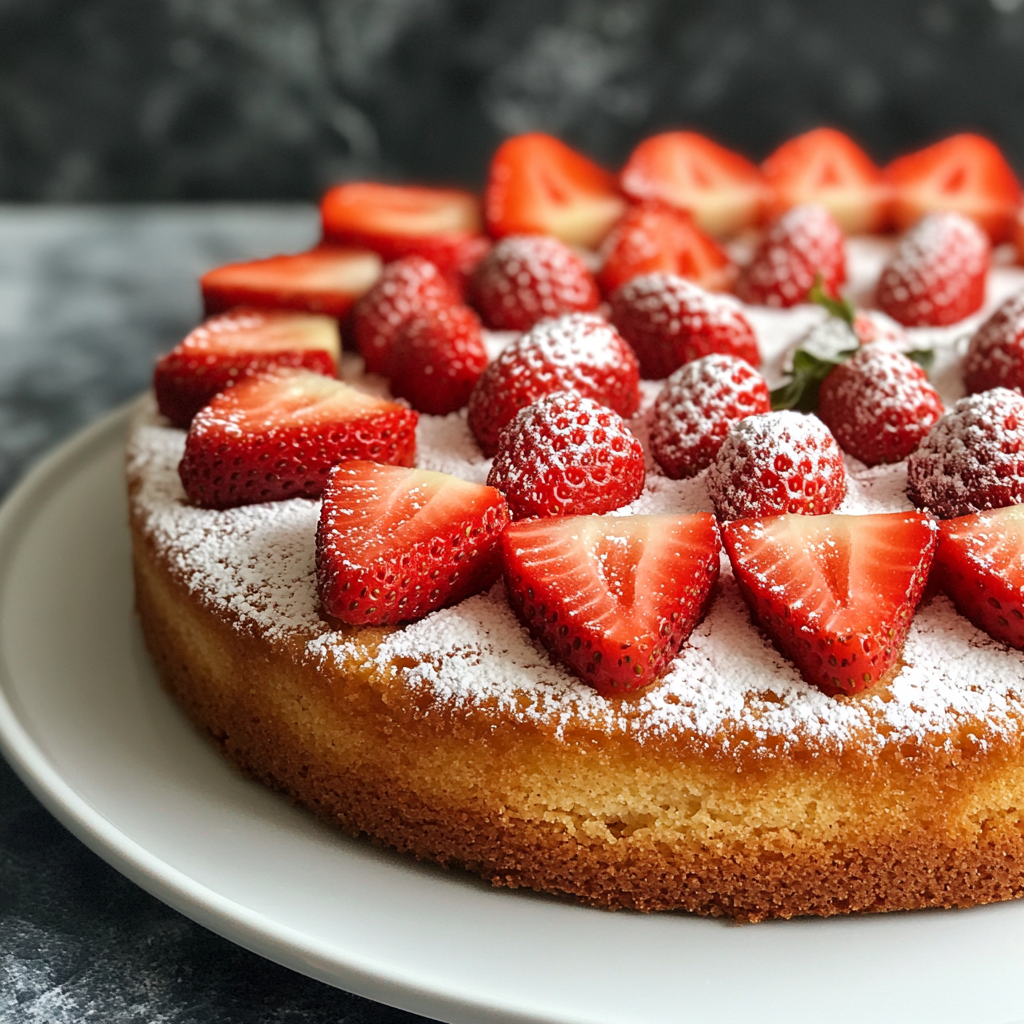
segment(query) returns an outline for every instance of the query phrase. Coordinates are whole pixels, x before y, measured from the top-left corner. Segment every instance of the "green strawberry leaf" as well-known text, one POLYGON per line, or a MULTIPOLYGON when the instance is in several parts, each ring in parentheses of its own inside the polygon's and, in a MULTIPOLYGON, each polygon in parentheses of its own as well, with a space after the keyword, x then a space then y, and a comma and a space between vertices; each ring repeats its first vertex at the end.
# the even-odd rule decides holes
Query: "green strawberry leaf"
POLYGON ((931 349, 917 349, 904 352, 904 355, 917 364, 927 373, 929 373, 934 362, 935 352, 931 349))
POLYGON ((818 272, 808 294, 808 300, 812 303, 820 305, 832 315, 844 321, 852 328, 854 324, 856 312, 853 306, 848 300, 836 297, 826 292, 823 286, 823 276, 818 272))
POLYGON ((794 354, 790 379, 771 392, 770 397, 773 410, 793 409, 807 413, 812 412, 817 408, 819 391, 821 384, 830 371, 851 355, 852 351, 840 353, 842 359, 838 361, 822 359, 803 349, 798 349, 794 354))

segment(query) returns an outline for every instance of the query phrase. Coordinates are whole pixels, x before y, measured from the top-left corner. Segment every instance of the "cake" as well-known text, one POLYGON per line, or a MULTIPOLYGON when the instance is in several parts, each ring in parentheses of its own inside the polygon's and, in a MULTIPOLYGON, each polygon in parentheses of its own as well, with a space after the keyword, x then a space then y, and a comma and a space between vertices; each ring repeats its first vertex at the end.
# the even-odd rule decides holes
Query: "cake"
MULTIPOLYGON (((981 904, 1024 894, 1024 654, 979 630, 934 586, 925 592, 894 673, 861 694, 834 697, 809 684, 752 621, 727 558, 706 615, 658 681, 626 697, 606 698, 550 658, 515 617, 501 583, 411 623, 350 626, 325 613, 317 589, 316 538, 321 502, 305 497, 225 508, 200 508, 186 497, 179 472, 186 436, 145 400, 130 430, 127 465, 137 606, 147 644, 166 688, 236 766, 341 827, 421 858, 470 870, 497 885, 565 894, 590 905, 646 911, 676 909, 743 920, 981 904)), ((640 408, 625 420, 646 451, 647 477, 642 494, 615 515, 702 512, 711 508, 705 474, 675 480, 661 472, 648 444, 649 415, 663 382, 642 381, 640 408)), ((998 264, 989 273, 986 309, 951 326, 911 329, 915 346, 935 349, 932 379, 947 406, 962 394, 958 365, 965 338, 994 306, 1024 286, 1024 269, 998 264)), ((461 411, 419 417, 416 465, 483 484, 490 469, 461 411)), ((782 378, 798 342, 827 316, 821 308, 803 304, 787 308, 744 306, 760 345, 763 375, 773 384, 782 378)), ((909 510, 906 462, 868 467, 846 455, 847 490, 839 512, 857 514, 909 510)), ((866 303, 893 244, 888 238, 849 238, 847 296, 866 303)), ((350 385, 379 397, 385 383, 346 354, 339 374, 350 385)), ((492 358, 510 340, 492 332, 483 336, 492 358)))

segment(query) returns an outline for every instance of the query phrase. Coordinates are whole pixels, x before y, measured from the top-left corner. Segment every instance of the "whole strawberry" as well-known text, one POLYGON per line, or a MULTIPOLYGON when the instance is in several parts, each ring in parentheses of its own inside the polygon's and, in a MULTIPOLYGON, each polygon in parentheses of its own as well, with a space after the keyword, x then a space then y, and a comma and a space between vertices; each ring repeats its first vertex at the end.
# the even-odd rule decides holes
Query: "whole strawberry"
POLYGON ((632 502, 642 493, 645 479, 645 457, 640 443, 616 413, 597 402, 571 392, 555 392, 522 410, 503 432, 487 482, 504 495, 513 517, 580 515, 610 511, 632 502))
POLYGON ((981 326, 972 338, 962 364, 964 385, 968 393, 978 393, 998 386, 1020 391, 1024 386, 1024 291, 1008 299, 981 326))
POLYGON ((842 449, 869 466, 902 461, 915 449, 944 410, 941 399, 929 382, 923 369, 890 343, 879 341, 863 346, 850 359, 831 370, 820 385, 817 414, 830 430, 842 449))
POLYGON ((642 376, 647 379, 663 379, 683 364, 712 353, 722 353, 735 356, 755 366, 761 362, 755 334, 740 304, 730 296, 708 292, 699 286, 675 274, 653 273, 636 277, 613 293, 610 299, 612 320, 638 357, 642 376))
POLYGON ((434 415, 445 415, 463 407, 487 364, 487 357, 477 316, 467 306, 451 305, 427 310, 408 319, 393 340, 389 355, 389 372, 391 391, 397 397, 406 398, 417 411, 434 415))
POLYGON ((567 246, 556 238, 540 235, 513 235, 499 241, 481 261, 474 274, 472 291, 475 305, 487 327, 497 330, 527 331, 540 320, 571 312, 595 310, 601 301, 594 278, 581 259, 567 246))
POLYGON ((769 227, 750 264, 741 275, 736 292, 745 302, 783 308, 805 302, 816 278, 820 276, 823 289, 834 296, 846 279, 846 264, 843 232, 831 215, 822 206, 802 205, 790 209, 769 227))
POLYGON ((953 211, 929 214, 901 238, 882 271, 876 291, 876 301, 880 309, 905 326, 941 326, 956 323, 978 310, 984 302, 990 247, 987 235, 971 220, 953 211))
POLYGON ((907 494, 914 505, 941 520, 1024 502, 1024 397, 1005 388, 996 388, 960 400, 936 422, 918 448, 908 459, 907 494))
POLYGON ((493 455, 497 449, 500 432, 522 408, 555 391, 570 390, 606 405, 622 416, 632 416, 639 405, 639 367, 633 351, 612 326, 597 314, 570 314, 557 319, 543 322, 507 346, 482 374, 470 397, 468 409, 468 424, 485 455, 493 455))
POLYGON ((714 354, 686 363, 672 374, 657 397, 651 416, 650 438, 655 458, 667 476, 676 479, 694 476, 713 461, 732 423, 750 415, 769 412, 771 405, 767 383, 748 363, 731 355, 714 354))
POLYGON ((419 255, 409 255, 386 265, 376 284, 356 304, 353 311, 352 330, 358 350, 365 360, 367 372, 387 375, 389 366, 389 350, 398 331, 409 317, 417 313, 456 304, 459 300, 451 286, 435 265, 419 255))
POLYGON ((720 520, 770 516, 788 513, 819 515, 835 512, 845 497, 846 479, 842 453, 835 439, 821 421, 813 416, 786 410, 747 417, 732 424, 707 475, 707 487, 720 520))

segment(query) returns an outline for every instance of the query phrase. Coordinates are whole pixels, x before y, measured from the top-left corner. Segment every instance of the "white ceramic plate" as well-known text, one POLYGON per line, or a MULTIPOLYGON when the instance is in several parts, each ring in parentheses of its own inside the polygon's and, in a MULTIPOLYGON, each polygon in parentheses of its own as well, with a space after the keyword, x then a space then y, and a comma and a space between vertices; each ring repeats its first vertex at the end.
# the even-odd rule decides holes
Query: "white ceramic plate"
POLYGON ((446 1021, 644 1022, 829 1022, 903 1022, 1001 1024, 1024 1019, 1024 902, 957 912, 927 912, 740 926, 678 914, 611 914, 532 894, 495 890, 461 873, 446 873, 335 832, 229 768, 159 689, 132 614, 132 590, 122 470, 122 445, 130 411, 125 408, 85 431, 43 462, 0 510, 0 737, 6 757, 46 806, 90 847, 138 884, 198 922, 281 964, 362 995, 446 1021))

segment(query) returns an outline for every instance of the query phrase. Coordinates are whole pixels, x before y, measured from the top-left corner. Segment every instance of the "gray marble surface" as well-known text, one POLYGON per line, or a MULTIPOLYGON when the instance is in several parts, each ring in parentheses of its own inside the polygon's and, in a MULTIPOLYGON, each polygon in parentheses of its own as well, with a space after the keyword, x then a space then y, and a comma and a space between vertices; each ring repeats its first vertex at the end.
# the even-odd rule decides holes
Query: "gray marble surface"
MULTIPOLYGON (((303 248, 317 235, 316 211, 306 206, 218 206, 0 208, 0 483, 4 492, 45 449, 148 385, 155 356, 177 342, 200 314, 196 276, 218 262, 303 248)), ((6 1024, 341 1024, 397 1024, 418 1018, 327 987, 256 957, 198 926, 135 887, 77 841, 40 806, 5 763, 0 760, 0 1020, 6 1024)))

